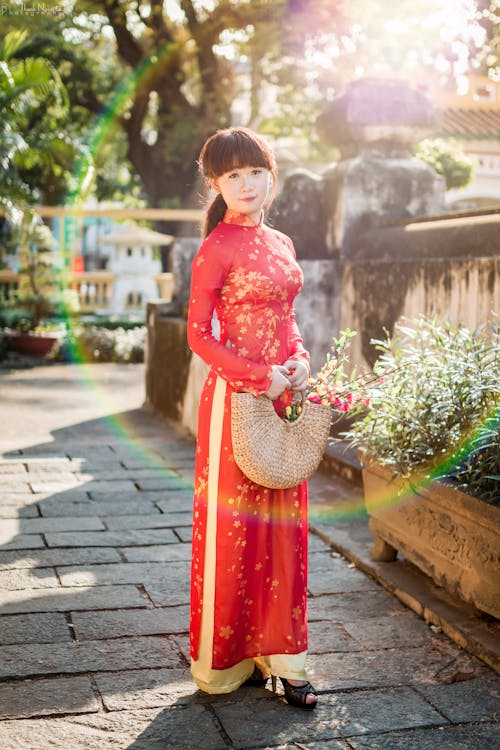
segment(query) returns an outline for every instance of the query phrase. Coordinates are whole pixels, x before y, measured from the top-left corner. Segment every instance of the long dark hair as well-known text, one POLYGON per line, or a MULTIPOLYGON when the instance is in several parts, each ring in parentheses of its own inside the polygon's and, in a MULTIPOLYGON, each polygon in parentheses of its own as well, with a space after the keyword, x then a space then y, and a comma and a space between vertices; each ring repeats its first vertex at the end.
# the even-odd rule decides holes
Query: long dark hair
MULTIPOLYGON (((277 166, 273 152, 264 139, 251 130, 243 127, 233 127, 219 130, 206 141, 200 153, 198 164, 209 188, 209 180, 214 180, 235 168, 246 167, 259 167, 267 169, 271 172, 273 180, 273 186, 265 205, 267 209, 272 202, 277 188, 277 166)), ((215 198, 207 207, 203 230, 203 237, 207 236, 223 218, 227 209, 227 205, 220 193, 215 198)))

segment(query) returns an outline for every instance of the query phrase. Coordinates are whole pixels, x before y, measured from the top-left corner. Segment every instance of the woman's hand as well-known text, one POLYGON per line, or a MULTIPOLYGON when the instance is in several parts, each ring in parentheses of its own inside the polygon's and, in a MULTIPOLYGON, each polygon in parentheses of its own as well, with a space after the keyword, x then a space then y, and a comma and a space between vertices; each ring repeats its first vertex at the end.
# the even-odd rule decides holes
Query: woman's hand
POLYGON ((306 364, 299 360, 289 359, 284 363, 283 367, 287 369, 288 373, 288 378, 292 392, 296 393, 302 391, 306 388, 309 377, 309 370, 306 364))
POLYGON ((284 391, 290 388, 290 382, 288 376, 288 369, 286 366, 274 365, 272 367, 272 380, 268 390, 264 393, 269 399, 274 400, 278 398, 284 391))

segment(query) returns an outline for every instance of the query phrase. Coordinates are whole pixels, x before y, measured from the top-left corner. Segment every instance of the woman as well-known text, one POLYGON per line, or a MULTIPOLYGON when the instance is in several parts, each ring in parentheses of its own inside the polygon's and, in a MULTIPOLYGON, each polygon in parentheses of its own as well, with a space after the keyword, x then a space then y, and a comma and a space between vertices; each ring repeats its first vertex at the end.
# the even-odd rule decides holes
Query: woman
POLYGON ((278 182, 274 154, 260 137, 245 128, 229 128, 218 132, 206 141, 200 155, 200 169, 217 195, 207 210, 203 243, 193 262, 188 324, 188 345, 211 367, 200 398, 195 478, 190 638, 193 676, 200 689, 209 693, 228 693, 243 684, 264 685, 271 674, 274 688, 279 675, 289 704, 314 709, 318 694, 306 679, 305 662, 307 643, 307 484, 285 490, 273 490, 253 484, 237 467, 232 456, 230 415, 232 391, 246 391, 273 399, 277 411, 283 410, 288 391, 303 391, 309 376, 309 360, 294 318, 293 302, 304 281, 290 238, 263 224, 264 209, 270 205, 278 182), (214 311, 220 326, 219 339, 211 331, 214 311))

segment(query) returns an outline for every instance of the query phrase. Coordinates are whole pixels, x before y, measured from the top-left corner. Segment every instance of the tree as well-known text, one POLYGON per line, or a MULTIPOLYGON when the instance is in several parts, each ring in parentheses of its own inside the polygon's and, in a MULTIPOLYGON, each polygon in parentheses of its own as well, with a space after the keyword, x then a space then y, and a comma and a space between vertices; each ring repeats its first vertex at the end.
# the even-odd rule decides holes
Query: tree
POLYGON ((84 146, 66 135, 63 129, 69 113, 69 101, 66 89, 55 66, 47 58, 29 55, 26 31, 14 31, 7 34, 0 46, 0 107, 2 114, 0 125, 0 191, 2 198, 24 203, 33 203, 50 195, 56 203, 67 190, 67 183, 77 156, 82 161, 82 174, 86 175, 91 167, 91 160, 84 146))
MULTIPOLYGON (((71 102, 71 119, 66 127, 69 137, 81 132, 96 162, 99 199, 130 189, 138 196, 139 184, 149 205, 159 207, 186 205, 196 191, 196 159, 205 136, 231 123, 234 99, 246 99, 248 111, 240 121, 273 135, 302 135, 306 145, 325 155, 315 131, 315 117, 347 82, 363 75, 404 73, 413 77, 416 70, 440 68, 445 77, 453 77, 466 57, 479 57, 477 38, 464 28, 443 39, 439 33, 444 23, 444 0, 401 0, 389 10, 384 0, 364 0, 358 3, 336 0, 174 0, 152 0, 148 4, 130 0, 80 0, 60 15, 21 19, 23 25, 30 28, 29 53, 43 56, 57 67, 71 102)), ((493 46, 495 15, 468 18, 470 23, 486 25, 493 46)), ((496 5, 497 0, 474 0, 479 8, 496 5)), ((458 14, 474 4, 456 0, 458 14)), ((20 26, 20 18, 8 17, 5 23, 20 26)), ((72 191, 79 193, 78 173, 72 191)))

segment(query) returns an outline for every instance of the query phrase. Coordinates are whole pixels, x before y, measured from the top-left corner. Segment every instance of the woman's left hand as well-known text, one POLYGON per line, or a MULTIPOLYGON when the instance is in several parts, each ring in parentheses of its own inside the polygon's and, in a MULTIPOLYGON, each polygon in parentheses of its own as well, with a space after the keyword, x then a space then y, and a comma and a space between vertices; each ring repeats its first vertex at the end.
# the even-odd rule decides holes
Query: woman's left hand
POLYGON ((289 373, 288 379, 289 379, 292 392, 301 392, 306 388, 309 377, 309 370, 306 364, 299 360, 289 359, 283 365, 288 369, 289 373))

